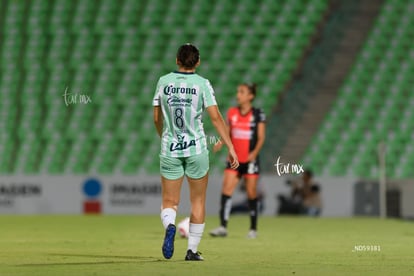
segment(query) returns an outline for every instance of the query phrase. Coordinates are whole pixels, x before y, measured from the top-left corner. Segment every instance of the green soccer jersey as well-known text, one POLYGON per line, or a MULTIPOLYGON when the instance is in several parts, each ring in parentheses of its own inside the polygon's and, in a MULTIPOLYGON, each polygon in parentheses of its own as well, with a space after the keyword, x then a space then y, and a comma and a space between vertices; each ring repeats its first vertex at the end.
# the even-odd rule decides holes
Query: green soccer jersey
POLYGON ((172 157, 186 157, 207 152, 207 144, 202 121, 202 113, 205 108, 217 104, 214 94, 214 91, 209 81, 195 73, 172 72, 161 77, 158 82, 153 101, 153 106, 161 106, 163 117, 163 129, 161 143, 161 155, 172 157))

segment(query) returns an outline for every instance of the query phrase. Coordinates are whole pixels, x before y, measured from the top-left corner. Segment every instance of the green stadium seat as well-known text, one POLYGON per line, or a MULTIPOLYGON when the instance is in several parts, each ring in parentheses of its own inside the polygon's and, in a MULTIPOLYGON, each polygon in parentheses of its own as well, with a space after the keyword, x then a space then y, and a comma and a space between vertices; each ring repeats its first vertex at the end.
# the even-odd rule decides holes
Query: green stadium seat
MULTIPOLYGON (((347 136, 354 143, 355 153, 349 155, 355 162, 344 163, 342 152, 350 153, 349 142, 345 141, 338 146, 338 151, 334 150, 335 146, 325 146, 324 141, 312 140, 311 148, 327 147, 328 159, 332 156, 336 156, 334 164, 322 163, 322 169, 333 175, 341 175, 350 174, 362 177, 378 177, 377 145, 382 141, 386 143, 387 149, 387 173, 389 177, 405 178, 413 175, 409 169, 411 160, 405 149, 408 145, 412 136, 414 124, 411 110, 413 106, 410 101, 414 96, 406 94, 410 87, 407 80, 411 77, 413 62, 404 62, 410 50, 407 34, 409 29, 406 23, 410 20, 401 14, 408 5, 406 1, 386 1, 376 23, 361 52, 349 77, 343 86, 333 110, 340 114, 348 114, 350 110, 338 107, 351 107, 355 110, 353 120, 336 122, 332 116, 328 117, 324 124, 336 125, 342 134, 347 136), (364 100, 359 100, 363 92, 364 100), (350 130, 354 125, 354 131, 350 130)), ((307 150, 304 160, 313 160, 314 152, 307 150)), ((327 127, 322 127, 318 133, 322 137, 328 133, 327 127)))
MULTIPOLYGON (((0 26, 3 37, 0 49, 0 130, 11 130, 11 135, 5 144, 11 145, 12 151, 0 147, 0 171, 63 173, 83 174, 94 171, 105 174, 114 172, 133 173, 142 172, 155 173, 159 171, 158 158, 159 140, 154 131, 151 109, 155 86, 159 76, 174 70, 175 50, 184 42, 194 42, 200 47, 202 54, 202 65, 198 71, 210 79, 214 86, 223 111, 235 103, 234 97, 236 87, 240 82, 249 81, 259 83, 258 103, 268 113, 277 101, 277 95, 285 87, 304 52, 318 23, 322 18, 326 4, 321 0, 298 1, 274 1, 266 0, 255 2, 244 0, 236 4, 232 2, 182 1, 176 0, 166 3, 162 1, 104 0, 99 2, 58 0, 51 3, 47 1, 8 1, 0 3, 3 17, 0 26), (89 94, 92 98, 92 104, 65 106, 63 94, 67 88, 69 93, 89 94), (26 142, 24 146, 13 142, 16 138, 26 142), (9 158, 16 151, 16 160, 9 158), (184 17, 176 14, 191 14, 184 17), (147 162, 142 162, 143 155, 147 162)), ((396 56, 401 56, 410 44, 409 39, 395 44, 396 56)), ((213 156, 212 168, 222 168, 225 153, 213 156)), ((406 69, 399 82, 409 87, 408 81, 411 70, 406 69)), ((211 122, 205 124, 207 132, 214 132, 211 122)), ((401 34, 409 33, 410 28, 406 27, 401 34)), ((397 71, 398 63, 391 66, 397 71)))
POLYGON ((95 27, 95 32, 98 33, 102 33, 116 24, 118 15, 120 8, 120 6, 118 2, 110 0, 104 0, 100 2, 100 5, 98 11, 96 15, 94 27, 95 27))
POLYGON ((76 36, 76 41, 74 45, 70 58, 71 68, 75 68, 86 62, 91 62, 93 55, 95 38, 93 33, 90 29, 86 28, 82 28, 81 30, 78 30, 78 34, 76 36))
POLYGON ((52 37, 52 41, 50 47, 47 57, 48 61, 48 67, 54 67, 56 63, 63 63, 67 61, 70 53, 71 41, 68 31, 65 27, 61 27, 63 28, 56 29, 54 32, 54 36, 52 37))
POLYGON ((95 19, 95 15, 96 3, 95 3, 91 1, 81 1, 77 3, 77 4, 73 15, 71 27, 71 31, 74 33, 82 32, 83 29, 88 27, 93 26, 94 21, 95 19))

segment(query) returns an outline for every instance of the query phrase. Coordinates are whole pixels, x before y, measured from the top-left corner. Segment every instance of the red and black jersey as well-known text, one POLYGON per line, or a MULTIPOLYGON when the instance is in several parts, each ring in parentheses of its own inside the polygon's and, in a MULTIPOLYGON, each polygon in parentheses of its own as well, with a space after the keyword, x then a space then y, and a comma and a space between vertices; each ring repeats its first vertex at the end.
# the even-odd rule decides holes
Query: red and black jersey
POLYGON ((230 129, 230 133, 231 139, 240 163, 247 162, 248 156, 251 151, 255 148, 257 142, 258 130, 258 124, 266 120, 264 112, 260 109, 256 108, 252 108, 246 115, 242 115, 238 107, 233 107, 228 110, 227 115, 227 121, 230 129))

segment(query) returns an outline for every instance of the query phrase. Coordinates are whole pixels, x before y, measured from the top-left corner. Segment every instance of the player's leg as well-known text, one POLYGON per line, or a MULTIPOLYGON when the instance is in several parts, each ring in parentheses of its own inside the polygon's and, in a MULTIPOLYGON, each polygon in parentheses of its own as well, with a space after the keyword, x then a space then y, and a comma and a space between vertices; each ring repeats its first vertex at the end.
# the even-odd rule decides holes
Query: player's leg
POLYGON ((163 243, 162 250, 164 257, 168 259, 171 258, 174 252, 174 242, 176 230, 175 222, 177 209, 179 204, 181 187, 183 179, 184 170, 180 159, 162 156, 160 158, 160 167, 162 187, 162 204, 160 217, 165 230, 164 242, 163 243))
POLYGON ((165 229, 167 228, 169 224, 175 224, 176 213, 177 211, 180 199, 180 195, 181 187, 183 179, 183 176, 177 179, 171 180, 166 178, 162 176, 161 178, 162 186, 162 197, 161 218, 162 222, 165 229))
POLYGON ((190 191, 191 213, 190 218, 189 233, 187 253, 184 260, 193 261, 198 261, 203 260, 198 251, 198 247, 201 241, 205 226, 205 208, 206 194, 208 182, 208 176, 209 162, 208 153, 205 153, 187 158, 185 171, 189 185, 190 191))
POLYGON ((208 181, 208 174, 198 179, 187 177, 189 183, 190 189, 191 214, 190 219, 190 223, 194 223, 199 224, 204 223, 205 217, 205 208, 206 192, 208 181))
POLYGON ((258 216, 257 197, 257 184, 259 176, 259 168, 255 161, 248 164, 247 174, 244 175, 246 187, 246 191, 248 200, 250 220, 250 230, 248 234, 248 238, 256 238, 257 234, 257 220, 258 216))
POLYGON ((190 189, 191 213, 190 219, 189 234, 187 251, 186 260, 203 260, 198 251, 198 247, 201 241, 205 226, 205 206, 206 192, 208 180, 208 173, 203 177, 198 179, 194 179, 189 177, 187 178, 189 183, 190 189))
POLYGON ((239 183, 240 179, 238 172, 234 170, 230 170, 226 169, 224 173, 224 176, 222 190, 220 210, 220 220, 221 226, 225 227, 226 229, 228 222, 229 218, 231 209, 231 198, 238 183, 239 183))
POLYGON ((258 176, 256 175, 246 175, 245 177, 246 189, 248 200, 250 220, 250 231, 248 237, 252 238, 256 238, 257 224, 258 213, 257 202, 257 184, 258 176))
POLYGON ((210 235, 215 237, 218 236, 223 237, 227 236, 227 226, 230 215, 231 207, 231 197, 240 179, 239 176, 239 171, 228 168, 224 172, 223 184, 222 185, 222 191, 220 203, 220 209, 219 213, 220 221, 220 226, 217 228, 210 231, 210 235))

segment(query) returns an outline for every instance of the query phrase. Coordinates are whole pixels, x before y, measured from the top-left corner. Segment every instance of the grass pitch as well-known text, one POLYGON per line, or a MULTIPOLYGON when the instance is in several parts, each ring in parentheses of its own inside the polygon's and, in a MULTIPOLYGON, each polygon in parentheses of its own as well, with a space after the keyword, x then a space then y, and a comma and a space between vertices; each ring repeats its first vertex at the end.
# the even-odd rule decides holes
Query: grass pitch
POLYGON ((408 275, 414 275, 414 222, 360 218, 345 219, 260 217, 259 222, 259 237, 255 240, 246 239, 249 221, 247 216, 235 216, 231 218, 229 226, 229 236, 225 238, 211 238, 207 232, 218 225, 218 217, 208 217, 206 224, 206 231, 199 248, 205 258, 204 262, 184 262, 187 240, 177 237, 173 259, 166 260, 162 257, 161 246, 164 233, 158 216, 0 216, 0 275, 205 275, 408 275))

